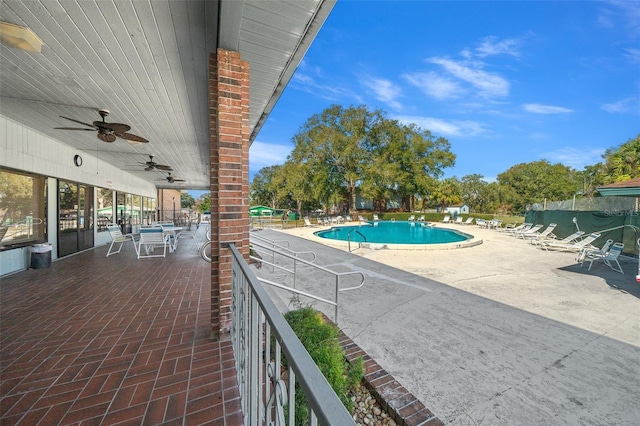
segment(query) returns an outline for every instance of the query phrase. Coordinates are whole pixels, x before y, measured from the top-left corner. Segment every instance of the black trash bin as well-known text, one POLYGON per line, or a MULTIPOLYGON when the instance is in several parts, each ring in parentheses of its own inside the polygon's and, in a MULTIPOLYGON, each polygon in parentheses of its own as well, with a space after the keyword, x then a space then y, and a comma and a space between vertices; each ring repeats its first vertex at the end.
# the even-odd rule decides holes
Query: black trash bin
POLYGON ((51 254, 52 248, 50 244, 46 243, 47 244, 36 244, 31 247, 31 258, 30 267, 33 269, 38 269, 47 268, 51 266, 51 254))

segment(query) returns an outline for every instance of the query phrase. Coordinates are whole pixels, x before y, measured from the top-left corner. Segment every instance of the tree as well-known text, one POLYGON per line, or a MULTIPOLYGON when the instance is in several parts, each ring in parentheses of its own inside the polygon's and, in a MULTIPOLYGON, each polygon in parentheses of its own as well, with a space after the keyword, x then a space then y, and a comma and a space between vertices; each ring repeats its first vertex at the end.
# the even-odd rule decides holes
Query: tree
POLYGON ((367 148, 370 144, 369 139, 372 135, 372 129, 382 118, 382 113, 378 111, 369 111, 363 106, 344 108, 337 105, 332 105, 319 114, 314 115, 306 121, 299 132, 294 135, 293 140, 295 147, 290 157, 293 162, 308 165, 309 176, 313 179, 315 193, 329 199, 330 194, 339 192, 342 187, 347 194, 350 213, 356 211, 356 185, 362 177, 365 166, 371 162, 371 152, 367 148))
POLYGON ((640 177, 640 134, 634 138, 619 146, 615 151, 611 149, 607 150, 603 157, 605 159, 603 179, 604 183, 611 183, 625 181, 633 178, 640 177))
POLYGON ((196 203, 196 207, 199 212, 202 213, 206 211, 211 211, 211 204, 210 193, 205 193, 201 195, 196 203))
POLYGON ((443 212, 447 206, 457 204, 462 201, 460 182, 455 178, 450 178, 440 181, 431 194, 430 198, 441 207, 443 212))
POLYGON ((529 204, 544 202, 544 200, 563 200, 571 198, 582 186, 579 174, 573 169, 558 163, 552 164, 545 160, 518 164, 498 175, 497 180, 500 185, 512 188, 512 200, 503 200, 513 206, 514 211, 522 213, 529 204))
POLYGON ((279 193, 280 189, 275 179, 277 175, 282 167, 281 165, 275 165, 261 168, 253 179, 250 186, 250 201, 252 205, 261 205, 268 206, 274 209, 280 208, 282 203, 279 199, 279 193))
POLYGON ((194 198, 188 193, 186 191, 182 191, 181 194, 181 207, 183 208, 187 208, 191 209, 196 203, 194 198))

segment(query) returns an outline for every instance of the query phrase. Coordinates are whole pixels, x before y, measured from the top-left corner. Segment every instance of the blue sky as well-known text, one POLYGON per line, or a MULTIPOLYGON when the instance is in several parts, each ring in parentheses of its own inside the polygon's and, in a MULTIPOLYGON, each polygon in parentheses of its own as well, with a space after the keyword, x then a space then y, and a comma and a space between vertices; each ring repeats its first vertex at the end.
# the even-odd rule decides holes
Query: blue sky
POLYGON ((446 177, 479 173, 489 181, 515 164, 545 159, 579 169, 598 162, 606 149, 622 144, 640 134, 640 1, 371 1, 339 0, 250 149, 250 177, 263 167, 283 163, 293 148, 292 137, 309 117, 333 104, 347 106, 363 104, 386 112, 387 117, 413 123, 449 140, 457 157, 455 166, 444 171, 446 177))

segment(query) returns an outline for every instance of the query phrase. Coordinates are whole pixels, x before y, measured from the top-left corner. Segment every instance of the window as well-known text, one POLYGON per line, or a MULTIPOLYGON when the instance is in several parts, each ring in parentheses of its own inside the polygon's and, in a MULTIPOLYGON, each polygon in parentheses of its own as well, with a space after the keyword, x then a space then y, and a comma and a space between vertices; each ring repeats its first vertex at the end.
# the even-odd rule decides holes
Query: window
POLYGON ((27 245, 33 243, 46 241, 46 178, 42 176, 11 171, 4 169, 0 171, 0 249, 8 249, 27 245))
POLYGON ((114 215, 113 190, 101 188, 97 188, 97 231, 100 232, 107 231, 107 226, 112 223, 114 223, 114 215))

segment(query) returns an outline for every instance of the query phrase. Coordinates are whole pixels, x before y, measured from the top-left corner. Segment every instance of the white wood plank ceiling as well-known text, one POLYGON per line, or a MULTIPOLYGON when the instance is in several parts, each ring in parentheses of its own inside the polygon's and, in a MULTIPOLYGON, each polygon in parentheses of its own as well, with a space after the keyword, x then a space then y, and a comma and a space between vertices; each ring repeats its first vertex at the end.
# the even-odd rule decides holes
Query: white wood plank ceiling
POLYGON ((179 187, 194 189, 209 189, 208 55, 219 47, 239 51, 244 59, 250 62, 251 97, 250 122, 253 140, 336 1, 334 0, 81 0, 0 0, 0 21, 29 27, 44 43, 41 53, 26 52, 0 44, 0 114, 73 147, 97 155, 99 159, 162 187, 172 186, 160 181, 167 175, 160 171, 144 171, 143 163, 153 154, 155 162, 172 166, 174 176, 186 180, 179 187), (57 127, 83 127, 60 117, 64 116, 88 123, 101 120, 97 109, 106 109, 111 112, 105 121, 131 125, 130 133, 149 139, 149 144, 132 145, 119 137, 113 144, 99 141, 95 133, 53 129, 57 127))

